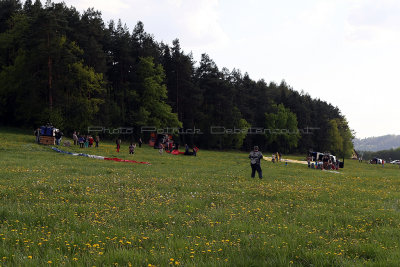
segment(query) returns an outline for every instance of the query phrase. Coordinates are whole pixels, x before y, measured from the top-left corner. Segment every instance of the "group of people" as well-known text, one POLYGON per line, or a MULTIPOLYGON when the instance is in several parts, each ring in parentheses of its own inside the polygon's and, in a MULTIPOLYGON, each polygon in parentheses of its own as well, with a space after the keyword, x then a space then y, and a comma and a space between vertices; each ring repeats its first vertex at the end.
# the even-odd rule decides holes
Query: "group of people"
MULTIPOLYGON (((131 142, 129 146, 129 154, 134 154, 135 152, 136 147, 137 147, 136 143, 132 142, 131 142)), ((121 148, 122 140, 119 138, 117 138, 115 142, 116 144, 116 152, 119 153, 121 148)), ((141 147, 142 143, 143 143, 141 138, 139 138, 138 143, 139 147, 141 147)))
POLYGON ((163 135, 161 139, 160 137, 157 143, 156 141, 154 148, 158 148, 160 153, 161 154, 162 154, 164 150, 168 152, 172 152, 174 150, 178 150, 179 146, 179 144, 174 142, 172 139, 170 139, 168 135, 163 135))
POLYGON ((277 153, 272 154, 271 160, 272 158, 272 163, 279 162, 281 161, 282 157, 280 152, 275 152, 277 153))
POLYGON ((326 170, 338 170, 339 168, 339 161, 337 160, 333 160, 329 155, 325 155, 322 157, 322 161, 321 159, 315 159, 314 163, 312 160, 312 156, 309 155, 307 158, 307 163, 309 168, 315 169, 326 170))
MULTIPOLYGON (((168 153, 175 153, 173 152, 179 153, 179 143, 174 141, 169 135, 165 134, 166 135, 159 135, 158 138, 157 142, 154 143, 154 147, 155 149, 159 149, 159 153, 162 155, 164 151, 168 153)), ((199 149, 194 144, 191 149, 188 144, 185 144, 185 150, 184 155, 196 156, 199 149)))
POLYGON ((73 136, 74 146, 78 145, 81 147, 79 148, 84 148, 93 147, 94 142, 95 144, 95 148, 99 147, 99 143, 100 139, 98 135, 94 136, 96 137, 94 138, 90 135, 80 135, 79 132, 74 131, 73 136))

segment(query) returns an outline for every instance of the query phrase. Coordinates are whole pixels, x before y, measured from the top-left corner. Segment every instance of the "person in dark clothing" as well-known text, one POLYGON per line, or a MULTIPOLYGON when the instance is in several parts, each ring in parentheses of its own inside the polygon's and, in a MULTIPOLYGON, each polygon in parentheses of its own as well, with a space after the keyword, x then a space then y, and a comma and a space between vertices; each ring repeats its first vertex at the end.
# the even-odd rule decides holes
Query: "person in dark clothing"
POLYGON ((262 172, 261 168, 260 161, 263 157, 262 153, 259 151, 258 146, 255 146, 253 151, 251 151, 249 155, 249 159, 251 160, 251 167, 252 171, 251 176, 253 178, 255 177, 255 173, 257 170, 259 178, 260 179, 262 179, 262 172))
POLYGON ((99 137, 100 136, 96 135, 95 140, 96 145, 95 146, 96 148, 99 147, 99 137))
POLYGON ((60 144, 63 134, 61 131, 57 130, 57 132, 55 134, 56 141, 56 145, 60 145, 60 144))
POLYGON ((84 143, 85 141, 83 136, 80 136, 78 140, 80 147, 81 148, 85 147, 84 146, 84 143))
POLYGON ((139 138, 138 145, 139 143, 139 148, 141 148, 142 143, 143 143, 141 138, 139 138))
POLYGON ((36 136, 36 141, 39 145, 40 141, 40 128, 38 128, 34 131, 34 135, 36 136))
POLYGON ((323 157, 323 161, 322 159, 323 163, 322 168, 323 170, 328 169, 329 161, 329 157, 328 155, 324 155, 323 157))
POLYGON ((188 155, 190 154, 189 150, 189 147, 186 143, 185 146, 185 153, 183 154, 188 155))
POLYGON ((196 156, 197 156, 197 152, 199 149, 195 146, 197 145, 193 145, 193 155, 196 156))
POLYGON ((119 154, 121 142, 121 139, 117 138, 116 141, 116 149, 119 154))

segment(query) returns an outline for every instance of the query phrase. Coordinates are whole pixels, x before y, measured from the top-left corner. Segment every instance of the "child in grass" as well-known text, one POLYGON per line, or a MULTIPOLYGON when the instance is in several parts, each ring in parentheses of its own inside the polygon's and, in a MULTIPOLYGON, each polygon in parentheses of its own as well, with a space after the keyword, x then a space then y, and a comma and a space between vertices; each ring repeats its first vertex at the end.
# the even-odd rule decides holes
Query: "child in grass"
POLYGON ((92 147, 94 142, 94 138, 91 136, 90 135, 88 139, 89 143, 89 147, 92 147))
POLYGON ((80 136, 78 140, 79 142, 80 148, 83 148, 84 146, 84 137, 82 136, 80 136))
POLYGON ((136 144, 131 143, 129 147, 129 154, 134 154, 136 146, 136 144))
POLYGON ((84 144, 85 148, 88 148, 89 146, 89 139, 87 135, 85 136, 85 140, 84 144))

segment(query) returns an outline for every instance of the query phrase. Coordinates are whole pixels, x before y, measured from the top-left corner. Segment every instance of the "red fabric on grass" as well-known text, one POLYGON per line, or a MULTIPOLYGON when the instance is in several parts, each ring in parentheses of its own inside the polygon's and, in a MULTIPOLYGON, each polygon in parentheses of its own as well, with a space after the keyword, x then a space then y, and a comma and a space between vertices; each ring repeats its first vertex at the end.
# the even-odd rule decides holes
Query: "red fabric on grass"
POLYGON ((150 163, 148 162, 140 162, 133 160, 126 160, 118 158, 104 158, 104 160, 109 160, 119 162, 126 162, 133 163, 146 164, 150 165, 150 163))
POLYGON ((184 152, 181 152, 177 150, 173 150, 171 153, 171 154, 176 155, 184 154, 184 152))

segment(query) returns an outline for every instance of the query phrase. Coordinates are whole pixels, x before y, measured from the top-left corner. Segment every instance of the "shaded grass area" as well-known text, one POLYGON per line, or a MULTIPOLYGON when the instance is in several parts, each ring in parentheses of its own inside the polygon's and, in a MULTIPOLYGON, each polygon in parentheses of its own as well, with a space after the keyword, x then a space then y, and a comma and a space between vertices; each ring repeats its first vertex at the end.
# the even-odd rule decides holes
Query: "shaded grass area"
POLYGON ((138 148, 135 155, 128 155, 128 144, 123 144, 121 153, 117 153, 112 143, 101 143, 99 148, 80 149, 76 147, 61 149, 77 152, 142 161, 150 161, 152 165, 111 162, 56 153, 48 147, 34 144, 34 137, 28 132, 9 129, 0 129, 0 262, 5 265, 39 266, 47 264, 77 266, 108 266, 112 265, 155 266, 181 265, 188 266, 272 266, 333 265, 337 266, 396 265, 400 262, 399 242, 400 238, 400 169, 396 166, 377 166, 348 161, 340 174, 308 169, 306 165, 262 162, 264 180, 251 179, 248 153, 234 152, 199 151, 198 157, 177 156, 166 154, 160 155, 158 151, 146 146, 138 148))

